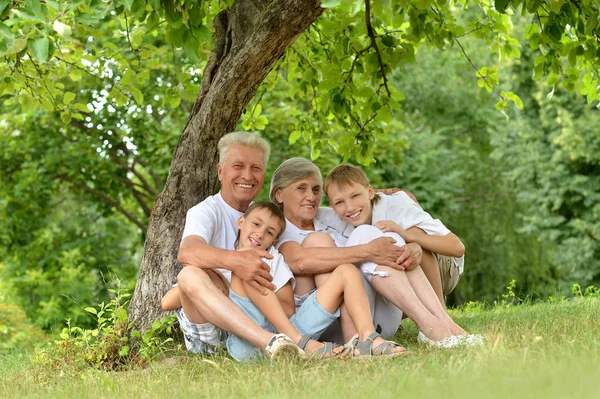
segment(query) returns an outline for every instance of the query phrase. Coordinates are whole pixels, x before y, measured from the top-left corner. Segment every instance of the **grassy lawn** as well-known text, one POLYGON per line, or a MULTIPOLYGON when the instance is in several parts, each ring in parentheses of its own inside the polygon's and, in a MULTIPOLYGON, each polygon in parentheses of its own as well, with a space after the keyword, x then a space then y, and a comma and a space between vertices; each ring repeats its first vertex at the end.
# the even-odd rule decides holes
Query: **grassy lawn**
POLYGON ((412 352, 411 356, 387 361, 269 362, 254 364, 239 364, 225 357, 206 358, 182 354, 166 357, 143 369, 117 373, 90 371, 73 375, 61 375, 32 365, 27 355, 14 354, 0 359, 0 398, 37 397, 128 397, 151 398, 180 397, 262 397, 285 398, 311 397, 328 398, 341 397, 374 398, 400 397, 479 398, 600 398, 597 382, 600 377, 600 299, 584 298, 578 300, 505 307, 467 309, 453 312, 455 319, 470 331, 483 333, 487 338, 486 346, 474 349, 463 348, 443 351, 426 348, 416 342, 417 329, 412 322, 405 320, 396 338, 412 352))

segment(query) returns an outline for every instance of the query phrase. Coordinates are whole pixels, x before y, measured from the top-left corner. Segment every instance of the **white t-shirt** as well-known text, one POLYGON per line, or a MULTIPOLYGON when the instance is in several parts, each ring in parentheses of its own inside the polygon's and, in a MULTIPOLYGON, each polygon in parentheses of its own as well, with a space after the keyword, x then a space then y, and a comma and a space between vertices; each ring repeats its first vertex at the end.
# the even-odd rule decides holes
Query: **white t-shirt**
MULTIPOLYGON (((398 192, 389 196, 378 192, 380 199, 373 208, 372 224, 384 220, 391 220, 397 223, 401 228, 406 229, 416 226, 421 229, 426 233, 430 235, 445 236, 451 232, 439 219, 433 219, 430 214, 426 212, 404 192, 398 192)), ((331 213, 324 213, 325 217, 321 217, 321 222, 333 228, 346 239, 354 229, 352 225, 342 221, 336 213, 331 210, 331 213), (340 220, 342 225, 339 224, 340 220)), ((462 274, 464 267, 464 256, 459 258, 454 258, 455 263, 459 269, 459 273, 462 274)))
POLYGON ((275 293, 281 288, 288 282, 290 282, 293 290, 295 287, 295 279, 291 270, 285 261, 283 255, 278 252, 274 247, 271 247, 268 252, 273 256, 273 259, 267 259, 263 258, 263 261, 269 265, 270 269, 270 273, 273 278, 272 283, 276 286, 275 293))
MULTIPOLYGON (((188 210, 182 240, 189 236, 196 235, 201 237, 210 245, 216 248, 228 250, 235 250, 234 245, 238 234, 237 221, 244 214, 226 203, 219 192, 218 194, 208 197, 203 201, 188 210)), ((231 271, 224 269, 218 269, 228 281, 231 281, 231 271)))
POLYGON ((294 241, 301 244, 308 234, 319 232, 325 232, 330 235, 338 247, 345 246, 347 239, 340 231, 344 231, 346 223, 339 219, 335 213, 331 208, 320 208, 316 217, 313 221, 314 230, 303 230, 299 228, 286 219, 286 227, 284 233, 280 236, 276 245, 277 249, 284 243, 290 241, 294 241), (325 223, 321 220, 326 219, 325 223))

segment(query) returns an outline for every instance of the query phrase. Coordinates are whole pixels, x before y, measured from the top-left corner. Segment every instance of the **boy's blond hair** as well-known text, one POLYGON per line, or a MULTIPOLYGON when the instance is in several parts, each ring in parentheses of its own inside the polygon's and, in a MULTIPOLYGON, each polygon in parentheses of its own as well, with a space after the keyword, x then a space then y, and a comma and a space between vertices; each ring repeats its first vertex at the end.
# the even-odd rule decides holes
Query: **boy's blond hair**
MULTIPOLYGON (((369 181, 365 172, 359 167, 349 164, 341 164, 330 171, 326 177, 324 183, 324 192, 328 197, 328 190, 333 186, 341 188, 348 187, 356 183, 361 185, 365 188, 369 186, 369 181)), ((371 203, 376 203, 380 197, 376 194, 371 203)))

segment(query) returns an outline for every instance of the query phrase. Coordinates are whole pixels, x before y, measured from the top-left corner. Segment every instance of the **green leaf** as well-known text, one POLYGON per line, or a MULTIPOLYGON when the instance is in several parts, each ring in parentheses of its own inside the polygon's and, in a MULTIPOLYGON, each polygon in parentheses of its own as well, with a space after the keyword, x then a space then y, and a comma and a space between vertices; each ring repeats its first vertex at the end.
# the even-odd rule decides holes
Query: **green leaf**
POLYGON ((0 0, 0 13, 2 13, 7 6, 11 3, 11 0, 0 0))
POLYGON ((69 39, 71 34, 71 27, 57 20, 53 22, 53 29, 64 39, 69 39))
POLYGON ((42 37, 44 38, 40 38, 29 40, 29 49, 31 50, 33 57, 37 60, 42 63, 46 63, 49 58, 50 40, 46 37, 42 37))
POLYGON ((36 17, 38 18, 42 18, 41 7, 41 1, 37 0, 26 0, 25 3, 25 8, 30 12, 36 17))
POLYGON ((555 73, 550 73, 548 76, 547 81, 548 85, 553 86, 559 81, 559 75, 555 73))
POLYGON ((127 88, 133 96, 138 105, 142 105, 143 104, 143 100, 144 98, 142 93, 138 88, 131 86, 127 88))
POLYGON ((321 7, 326 8, 334 8, 340 5, 342 1, 340 0, 323 0, 321 4, 321 7))
POLYGON ((125 309, 121 308, 120 308, 116 310, 114 314, 117 319, 122 322, 126 322, 128 318, 127 312, 125 309))
POLYGON ((69 104, 75 99, 76 95, 75 93, 69 92, 65 92, 63 98, 63 104, 67 105, 69 104))
POLYGON ((17 39, 13 41, 13 43, 12 48, 11 48, 5 52, 8 54, 15 54, 20 52, 27 47, 27 40, 25 39, 17 39))
POLYGON ((134 2, 134 0, 122 0, 122 4, 124 5, 127 10, 127 11, 131 11, 132 6, 134 2))
POLYGON ((174 109, 174 108, 178 107, 181 101, 181 97, 178 91, 174 89, 170 89, 167 93, 167 100, 169 104, 170 107, 174 109))
POLYGON ((298 130, 294 130, 290 135, 288 140, 290 145, 295 143, 301 136, 301 132, 298 130))
POLYGON ((495 0, 495 6, 496 10, 502 13, 505 11, 508 6, 509 2, 509 0, 495 0))
POLYGON ((128 85, 132 77, 135 76, 135 71, 131 69, 128 69, 123 75, 121 78, 120 83, 124 85, 128 85))
POLYGON ((126 345, 122 347, 121 348, 119 351, 119 356, 123 357, 127 356, 130 350, 130 347, 126 345))
POLYGON ((199 52, 199 41, 187 30, 184 36, 184 42, 183 44, 185 53, 189 60, 194 63, 198 63, 200 60, 198 52, 199 52))
POLYGON ((88 307, 84 309, 86 311, 92 314, 97 314, 97 310, 95 308, 91 307, 88 307))
POLYGON ((71 113, 67 111, 63 111, 60 116, 63 123, 69 125, 72 119, 71 113))

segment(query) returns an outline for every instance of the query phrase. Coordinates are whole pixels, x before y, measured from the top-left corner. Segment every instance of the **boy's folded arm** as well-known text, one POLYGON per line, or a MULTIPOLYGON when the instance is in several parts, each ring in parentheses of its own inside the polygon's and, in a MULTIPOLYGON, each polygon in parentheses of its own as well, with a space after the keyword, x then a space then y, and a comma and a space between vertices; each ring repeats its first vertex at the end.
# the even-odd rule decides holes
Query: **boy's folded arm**
POLYGON ((412 242, 419 244, 422 248, 436 253, 442 255, 450 256, 459 258, 463 256, 465 252, 465 248, 463 244, 455 234, 451 232, 444 236, 436 235, 430 235, 426 233, 418 227, 412 227, 408 229, 409 230, 413 239, 412 242))

